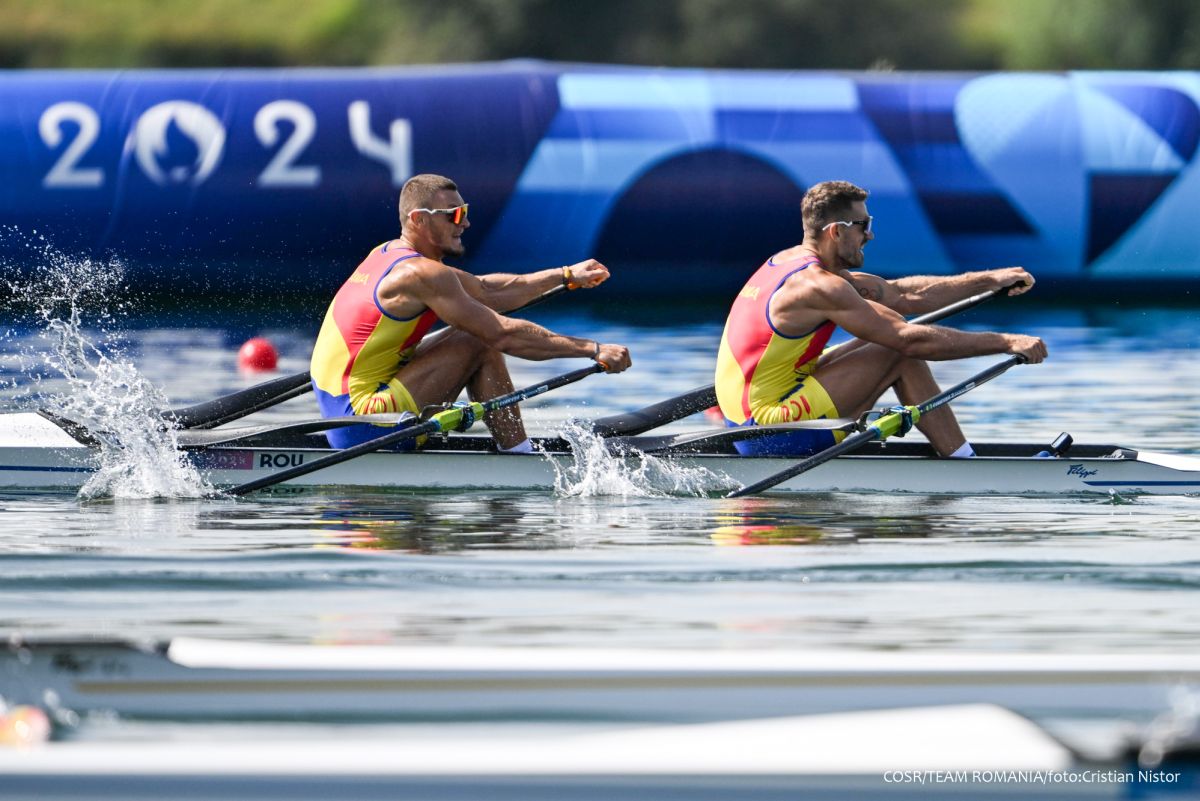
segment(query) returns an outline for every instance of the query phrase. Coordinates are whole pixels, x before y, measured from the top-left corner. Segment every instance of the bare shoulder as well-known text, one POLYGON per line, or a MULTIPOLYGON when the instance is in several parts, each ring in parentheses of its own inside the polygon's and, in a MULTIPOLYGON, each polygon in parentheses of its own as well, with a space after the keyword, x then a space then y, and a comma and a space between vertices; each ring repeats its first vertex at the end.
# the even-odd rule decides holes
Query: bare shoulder
POLYGON ((457 281, 452 268, 439 261, 422 256, 417 256, 396 265, 380 283, 380 293, 422 293, 445 285, 447 281, 457 281))
POLYGON ((789 335, 797 335, 811 330, 829 319, 833 312, 862 302, 850 284, 838 275, 820 271, 807 276, 802 280, 789 280, 777 291, 770 304, 770 314, 773 324, 782 332, 789 335))
POLYGON ((410 317, 436 305, 440 305, 441 300, 452 298, 463 293, 462 287, 453 269, 439 261, 418 255, 398 265, 380 282, 376 292, 377 300, 388 313, 400 317, 410 317))
POLYGON ((787 304, 811 308, 820 312, 854 303, 858 298, 857 288, 841 275, 823 270, 818 270, 803 276, 803 281, 796 276, 784 283, 780 293, 787 304))

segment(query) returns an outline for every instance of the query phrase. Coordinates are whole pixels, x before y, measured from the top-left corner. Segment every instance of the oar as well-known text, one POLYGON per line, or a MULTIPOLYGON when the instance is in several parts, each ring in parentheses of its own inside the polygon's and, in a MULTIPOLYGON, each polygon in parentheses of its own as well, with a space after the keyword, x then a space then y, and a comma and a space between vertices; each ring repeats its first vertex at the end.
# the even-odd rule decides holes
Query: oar
MULTIPOLYGON (((213 428, 312 391, 310 374, 306 372, 278 378, 214 400, 165 412, 164 417, 175 422, 179 429, 213 428)), ((634 436, 700 412, 716 404, 715 386, 709 385, 694 389, 675 397, 635 411, 622 413, 592 421, 591 428, 598 436, 634 436)), ((929 324, 978 305, 991 298, 1009 292, 1009 287, 978 294, 911 320, 917 324, 929 324)), ((557 286, 527 303, 507 313, 512 314, 522 311, 566 291, 566 286, 557 286)))
POLYGON ((726 446, 736 442, 756 439, 799 431, 860 431, 858 421, 848 418, 828 418, 769 425, 729 427, 722 429, 649 437, 615 437, 605 440, 610 453, 621 454, 636 450, 641 453, 656 456, 710 452, 717 446, 726 446))
MULTIPOLYGON (((312 390, 310 373, 306 372, 281 377, 211 401, 164 412, 163 416, 172 421, 181 429, 213 428, 307 393, 312 390)), ((623 413, 594 421, 593 430, 600 436, 632 436, 700 412, 716 404, 715 386, 709 385, 634 412, 623 413)), ((916 324, 928 324, 973 307, 999 294, 1007 294, 1009 287, 978 294, 912 320, 916 324)), ((567 290, 560 284, 526 304, 506 313, 513 314, 531 307, 567 290)))
POLYGON ((928 313, 912 318, 908 323, 925 325, 931 324, 963 311, 967 310, 995 297, 1002 295, 1007 295, 1018 286, 1024 285, 1020 282, 1009 286, 983 292, 948 305, 928 313))
MULTIPOLYGON (((827 418, 772 425, 734 427, 651 437, 624 436, 608 438, 606 444, 611 453, 620 453, 630 450, 657 455, 704 452, 718 446, 803 430, 853 431, 862 429, 858 421, 848 418, 827 418)), ((277 445, 281 436, 317 433, 339 428, 367 424, 382 427, 392 427, 413 422, 412 414, 383 413, 317 419, 216 430, 201 429, 180 431, 175 435, 182 450, 195 451, 238 443, 246 447, 267 447, 277 445)), ((569 447, 560 437, 549 440, 557 450, 569 447)), ((78 424, 60 417, 52 417, 53 421, 61 427, 78 424)))
POLYGON ((216 427, 307 393, 312 389, 310 372, 304 372, 277 378, 216 399, 186 407, 162 411, 162 417, 180 429, 203 429, 216 427))
POLYGON ((605 369, 602 364, 597 363, 592 365, 487 401, 462 403, 437 413, 423 422, 317 459, 232 488, 225 494, 240 495, 314 472, 416 437, 454 430, 465 430, 485 413, 508 407, 560 387, 576 382, 605 369))
MULTIPOLYGON (((312 390, 310 372, 304 372, 278 378, 213 400, 162 412, 162 417, 181 429, 213 428, 302 395, 312 390)), ((559 285, 505 314, 513 314, 520 312, 567 291, 566 285, 559 285)), ((430 336, 438 336, 444 332, 438 332, 430 336)))
POLYGON ((890 436, 905 432, 925 414, 950 402, 974 388, 998 376, 1012 367, 1025 362, 1026 358, 1018 354, 1013 356, 915 406, 899 407, 880 417, 859 433, 847 437, 835 445, 764 479, 728 493, 726 498, 736 498, 766 490, 842 455, 850 452, 875 439, 883 440, 890 436))
POLYGON ((211 447, 242 443, 248 446, 254 445, 256 439, 267 443, 266 437, 275 438, 281 435, 293 435, 315 433, 356 425, 395 426, 409 423, 412 419, 412 414, 381 413, 379 414, 355 415, 330 418, 317 418, 285 423, 265 424, 227 429, 190 429, 177 432, 176 437, 180 448, 190 450, 203 450, 211 447))
POLYGON ((684 418, 709 408, 716 404, 715 385, 699 387, 683 394, 638 410, 616 414, 585 423, 589 430, 601 437, 626 436, 633 436, 684 418))
MULTIPOLYGON (((598 419, 588 424, 591 431, 601 437, 634 436, 682 419, 710 408, 717 403, 715 386, 711 384, 696 388, 673 398, 634 411, 621 413, 598 419)), ((930 324, 971 308, 1000 295, 1006 295, 1016 285, 980 293, 910 320, 914 324, 930 324)))

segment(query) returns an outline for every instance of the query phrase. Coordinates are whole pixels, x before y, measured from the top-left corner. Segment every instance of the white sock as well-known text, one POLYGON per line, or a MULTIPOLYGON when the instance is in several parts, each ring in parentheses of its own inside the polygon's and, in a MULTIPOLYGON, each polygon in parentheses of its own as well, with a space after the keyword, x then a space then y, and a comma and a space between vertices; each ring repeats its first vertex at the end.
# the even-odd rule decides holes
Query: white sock
POLYGON ((533 453, 531 440, 527 438, 510 448, 505 448, 497 446, 500 453, 533 453))
POLYGON ((969 442, 964 442, 959 448, 949 455, 949 458, 971 458, 976 456, 976 454, 969 442))

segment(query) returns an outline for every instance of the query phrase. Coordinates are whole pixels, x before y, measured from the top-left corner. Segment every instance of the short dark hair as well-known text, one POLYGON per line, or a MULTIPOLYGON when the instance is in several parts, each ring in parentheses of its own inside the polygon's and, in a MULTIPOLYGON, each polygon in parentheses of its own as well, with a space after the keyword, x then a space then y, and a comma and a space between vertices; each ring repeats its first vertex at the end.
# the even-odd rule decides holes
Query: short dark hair
POLYGON ((413 210, 421 208, 429 208, 438 193, 442 191, 457 191, 457 184, 452 180, 444 176, 433 174, 419 174, 409 179, 402 188, 399 196, 398 209, 402 227, 413 210))
POLYGON ((844 219, 853 203, 866 200, 870 192, 847 181, 826 181, 812 186, 804 196, 801 206, 802 218, 805 235, 815 238, 828 223, 844 219))

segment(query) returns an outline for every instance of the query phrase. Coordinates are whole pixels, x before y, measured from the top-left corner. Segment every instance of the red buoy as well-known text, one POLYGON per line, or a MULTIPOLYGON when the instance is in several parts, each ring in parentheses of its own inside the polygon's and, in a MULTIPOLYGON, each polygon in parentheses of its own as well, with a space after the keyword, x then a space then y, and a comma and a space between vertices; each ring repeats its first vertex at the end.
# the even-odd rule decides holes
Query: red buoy
POLYGON ((278 362, 278 352, 274 345, 267 339, 259 337, 248 339, 241 347, 238 353, 238 366, 241 370, 251 372, 262 372, 276 369, 278 362))

